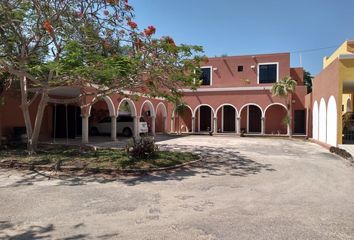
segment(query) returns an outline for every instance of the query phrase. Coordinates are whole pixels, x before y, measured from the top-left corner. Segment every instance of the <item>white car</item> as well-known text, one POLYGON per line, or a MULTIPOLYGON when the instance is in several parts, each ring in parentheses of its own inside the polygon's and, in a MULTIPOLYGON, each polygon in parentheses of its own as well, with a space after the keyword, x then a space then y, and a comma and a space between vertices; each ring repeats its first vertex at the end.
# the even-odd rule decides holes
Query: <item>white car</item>
MULTIPOLYGON (((121 134, 126 137, 129 137, 133 135, 134 125, 133 121, 133 117, 129 115, 120 115, 117 119, 117 134, 121 134)), ((111 117, 106 117, 97 123, 92 125, 90 128, 90 134, 94 136, 96 136, 102 134, 110 134, 111 132, 111 117)), ((141 117, 139 123, 139 133, 148 133, 148 126, 146 121, 141 117)))

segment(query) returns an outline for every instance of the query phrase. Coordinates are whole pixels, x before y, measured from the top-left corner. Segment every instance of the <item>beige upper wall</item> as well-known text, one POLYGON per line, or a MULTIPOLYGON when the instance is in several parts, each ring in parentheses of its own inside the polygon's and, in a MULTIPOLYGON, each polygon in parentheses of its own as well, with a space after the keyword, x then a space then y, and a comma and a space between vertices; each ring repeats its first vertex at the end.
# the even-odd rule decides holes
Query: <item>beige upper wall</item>
POLYGON ((323 69, 327 67, 329 65, 341 55, 346 54, 353 54, 354 52, 354 40, 348 40, 344 42, 332 55, 328 57, 329 56, 324 57, 323 62, 323 69))

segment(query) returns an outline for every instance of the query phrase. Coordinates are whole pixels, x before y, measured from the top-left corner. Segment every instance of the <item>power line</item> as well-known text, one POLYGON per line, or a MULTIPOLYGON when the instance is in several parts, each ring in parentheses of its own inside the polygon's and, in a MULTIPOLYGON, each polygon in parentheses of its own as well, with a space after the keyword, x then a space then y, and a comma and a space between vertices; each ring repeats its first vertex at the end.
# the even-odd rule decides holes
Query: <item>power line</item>
POLYGON ((302 50, 292 51, 289 53, 298 53, 313 52, 323 50, 331 49, 339 47, 337 46, 339 45, 334 45, 332 46, 317 48, 302 50))

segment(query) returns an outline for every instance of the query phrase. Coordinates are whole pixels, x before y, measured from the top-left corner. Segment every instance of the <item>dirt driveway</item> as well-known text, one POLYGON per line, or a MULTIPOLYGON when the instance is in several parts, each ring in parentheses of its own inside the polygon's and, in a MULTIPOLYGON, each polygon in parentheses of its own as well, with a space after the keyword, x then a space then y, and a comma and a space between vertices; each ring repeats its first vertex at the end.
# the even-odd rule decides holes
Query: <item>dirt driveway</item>
POLYGON ((118 179, 108 179, 100 176, 79 178, 49 179, 40 173, 0 170, 0 239, 194 239, 354 239, 354 168, 346 165, 341 159, 318 146, 310 143, 295 140, 264 138, 245 138, 212 136, 190 136, 161 141, 162 148, 171 148, 182 151, 198 151, 203 157, 203 162, 191 168, 168 173, 163 173, 140 177, 122 177, 118 179))

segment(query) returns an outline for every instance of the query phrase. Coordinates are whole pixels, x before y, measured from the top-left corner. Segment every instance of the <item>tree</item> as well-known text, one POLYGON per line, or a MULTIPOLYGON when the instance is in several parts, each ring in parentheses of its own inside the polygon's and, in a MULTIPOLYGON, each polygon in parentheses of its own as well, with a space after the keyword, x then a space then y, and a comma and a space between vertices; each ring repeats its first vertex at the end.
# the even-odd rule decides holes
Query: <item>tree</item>
POLYGON ((304 82, 307 87, 307 93, 311 93, 312 91, 312 82, 313 76, 312 78, 311 73, 305 70, 304 71, 304 82))
POLYGON ((150 26, 141 31, 133 20, 134 16, 133 7, 129 5, 128 0, 2 0, 0 4, 0 72, 11 75, 7 80, 14 79, 19 82, 21 97, 21 107, 24 117, 27 132, 29 152, 34 152, 37 146, 39 133, 45 108, 48 103, 59 101, 49 93, 53 87, 66 86, 80 86, 91 91, 83 91, 79 97, 67 100, 68 103, 79 102, 82 97, 89 95, 102 96, 114 93, 126 94, 125 92, 141 93, 153 97, 164 97, 170 101, 176 101, 181 97, 179 89, 185 87, 196 88, 194 69, 205 59, 200 55, 203 49, 199 46, 183 45, 177 45, 171 37, 153 38, 156 31, 155 26, 150 26), (31 121, 29 114, 29 107, 36 98, 40 98, 34 125, 31 121))
POLYGON ((297 83, 295 80, 291 79, 292 78, 288 76, 286 77, 285 77, 279 81, 273 84, 271 91, 272 95, 275 96, 279 97, 284 98, 286 103, 287 109, 287 115, 284 121, 287 125, 288 129, 289 137, 292 138, 292 127, 291 129, 292 121, 292 106, 291 97, 289 102, 289 95, 291 96, 291 95, 295 90, 297 83))

